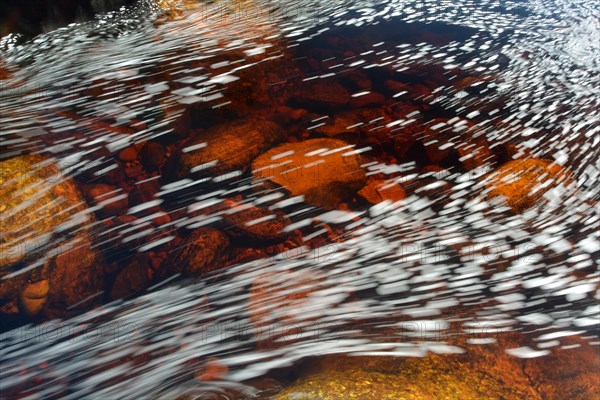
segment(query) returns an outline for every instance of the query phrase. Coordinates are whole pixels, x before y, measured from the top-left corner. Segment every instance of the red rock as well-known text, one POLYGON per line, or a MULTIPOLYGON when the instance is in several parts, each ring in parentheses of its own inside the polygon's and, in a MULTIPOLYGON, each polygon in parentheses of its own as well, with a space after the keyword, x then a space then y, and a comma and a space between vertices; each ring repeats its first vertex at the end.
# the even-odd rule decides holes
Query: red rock
POLYGON ((159 215, 153 218, 152 220, 154 224, 155 225, 161 227, 159 226, 163 226, 171 222, 171 219, 168 214, 162 213, 159 215))
POLYGON ((350 103, 353 108, 360 108, 375 107, 384 105, 386 100, 385 96, 379 93, 375 92, 370 92, 367 94, 356 97, 353 97, 350 103))
POLYGON ((303 117, 308 114, 308 111, 304 109, 294 109, 290 111, 289 115, 290 119, 294 120, 295 121, 299 120, 303 117))
POLYGON ((432 91, 426 86, 422 84, 415 84, 413 85, 408 85, 409 96, 413 99, 419 101, 419 102, 428 101, 432 99, 432 91))
POLYGON ((110 291, 110 296, 111 300, 115 300, 131 296, 143 290, 149 284, 148 280, 146 263, 140 257, 136 257, 132 262, 121 271, 119 273, 116 277, 110 291))
POLYGON ((474 170, 489 165, 494 165, 497 161, 494 153, 490 150, 488 141, 484 137, 480 137, 461 144, 458 147, 458 151, 459 159, 467 170, 474 170))
POLYGON ((82 237, 76 237, 69 242, 63 243, 62 252, 54 259, 54 267, 49 278, 50 288, 48 298, 47 313, 52 316, 64 316, 70 311, 74 313, 78 310, 83 310, 102 299, 97 295, 103 292, 104 278, 103 267, 91 246, 89 239, 82 237))
POLYGON ((144 175, 144 171, 143 171, 141 163, 136 160, 132 162, 126 162, 125 165, 125 173, 128 178, 132 178, 143 177, 144 175))
POLYGON ((409 88, 408 85, 397 81, 391 80, 386 80, 384 84, 385 87, 388 92, 388 94, 392 96, 404 91, 408 91, 409 88))
MULTIPOLYGON (((349 81, 351 85, 355 87, 356 89, 369 90, 373 87, 370 79, 368 75, 363 71, 359 69, 350 70, 341 72, 340 75, 342 78, 349 81)), ((339 61, 335 61, 335 64, 339 64, 339 61)))
POLYGON ((207 359, 205 367, 196 373, 196 379, 203 381, 210 381, 221 380, 227 375, 228 371, 228 367, 224 364, 216 357, 211 357, 207 359))
POLYGON ((136 150, 135 147, 131 146, 124 149, 120 152, 118 156, 121 161, 128 162, 136 160, 138 155, 136 150))
MULTIPOLYGON (((145 181, 136 184, 129 194, 129 203, 130 207, 132 207, 146 203, 152 201, 157 200, 156 194, 160 191, 161 186, 157 179, 145 181)), ((159 210, 158 206, 148 209, 152 212, 155 212, 159 210)))
POLYGON ((102 217, 115 216, 128 207, 128 199, 126 194, 120 189, 114 186, 103 184, 97 184, 89 187, 86 192, 86 198, 95 205, 102 208, 96 212, 102 217))
POLYGON ((425 132, 422 141, 429 160, 432 164, 440 164, 445 162, 449 162, 457 160, 458 156, 456 151, 461 142, 463 144, 468 136, 466 132, 468 128, 472 123, 466 120, 455 120, 443 118, 436 118, 425 125, 425 132))
POLYGON ((180 151, 172 155, 163 169, 163 175, 166 181, 172 181, 191 176, 217 176, 231 172, 248 168, 253 159, 279 141, 285 132, 280 126, 270 121, 259 119, 245 119, 217 125, 209 129, 199 137, 195 137, 181 144, 180 151))

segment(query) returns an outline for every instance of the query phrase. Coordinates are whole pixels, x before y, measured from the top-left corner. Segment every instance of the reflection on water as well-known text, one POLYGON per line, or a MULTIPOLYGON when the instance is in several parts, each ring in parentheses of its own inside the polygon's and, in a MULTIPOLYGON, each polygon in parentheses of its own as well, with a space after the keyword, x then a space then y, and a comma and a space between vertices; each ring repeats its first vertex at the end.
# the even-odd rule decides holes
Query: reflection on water
POLYGON ((3 322, 1 375, 6 395, 58 398, 175 398, 179 396, 271 396, 298 379, 280 398, 342 398, 347 392, 359 398, 590 398, 597 390, 598 270, 598 87, 598 7, 585 1, 452 2, 440 1, 226 2, 143 3, 24 41, 13 34, 1 38, 0 78, 3 220, 0 298, 3 322))

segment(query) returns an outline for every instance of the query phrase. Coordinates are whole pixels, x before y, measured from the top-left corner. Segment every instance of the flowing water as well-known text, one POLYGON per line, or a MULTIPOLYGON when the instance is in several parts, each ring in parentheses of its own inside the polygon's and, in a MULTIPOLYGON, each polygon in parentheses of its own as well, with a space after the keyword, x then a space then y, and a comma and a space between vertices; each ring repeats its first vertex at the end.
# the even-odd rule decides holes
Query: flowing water
MULTIPOLYGON (((2 335, 2 390, 8 393, 27 392, 34 398, 61 394, 64 398, 174 398, 183 393, 234 390, 257 396, 257 389, 241 383, 293 365, 308 356, 332 354, 421 356, 429 352, 454 353, 498 335, 523 334, 530 344, 503 349, 516 357, 543 357, 561 347, 562 338, 577 335, 584 338, 590 351, 598 351, 598 260, 599 140, 600 6, 590 1, 533 0, 529 1, 301 1, 187 3, 166 15, 157 6, 145 2, 100 16, 95 21, 70 25, 25 41, 14 35, 2 38, 2 62, 11 73, 2 83, 2 157, 36 151, 54 157, 66 176, 93 172, 98 176, 110 171, 114 154, 125 147, 167 134, 192 104, 216 110, 231 101, 223 91, 239 73, 273 63, 291 52, 299 64, 310 47, 322 47, 330 37, 364 37, 371 50, 358 50, 336 60, 328 75, 347 69, 407 69, 415 65, 433 66, 448 75, 458 68, 478 75, 473 85, 439 85, 427 100, 435 111, 476 120, 489 143, 514 143, 533 156, 553 159, 573 172, 575 182, 550 192, 535 209, 514 215, 478 195, 480 171, 450 171, 443 178, 451 183, 444 205, 413 195, 398 203, 384 202, 359 211, 320 211, 311 207, 300 213, 294 201, 282 200, 276 206, 319 231, 323 222, 343 227, 346 234, 335 242, 318 249, 236 265, 202 279, 164 282, 131 299, 117 301, 69 319, 19 327, 2 335), (270 317, 259 329, 254 321, 249 288, 260 276, 281 294, 270 299, 270 317), (191 361, 216 357, 230 371, 220 382, 201 382, 189 375, 191 361), (144 122, 132 135, 94 125, 100 119, 115 127, 144 122), (103 97, 90 95, 90 88, 105 86, 111 92, 103 97), (288 299, 299 292, 307 293, 297 302, 288 299)), ((413 163, 364 165, 373 173, 394 174, 395 179, 410 179, 413 163)), ((248 191, 248 180, 244 176, 229 186, 258 205, 263 195, 248 191)), ((185 198, 191 181, 169 186, 170 202, 185 198)), ((395 124, 419 124, 421 116, 410 113, 395 124)), ((174 225, 158 228, 168 235, 174 225)))

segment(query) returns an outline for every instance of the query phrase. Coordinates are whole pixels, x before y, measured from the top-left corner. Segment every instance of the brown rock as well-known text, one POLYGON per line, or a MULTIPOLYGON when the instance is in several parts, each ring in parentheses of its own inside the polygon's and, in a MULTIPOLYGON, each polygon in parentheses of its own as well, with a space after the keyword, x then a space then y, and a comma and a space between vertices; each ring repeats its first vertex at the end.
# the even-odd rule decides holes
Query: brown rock
POLYGON ((458 146, 458 152, 459 160, 467 170, 474 170, 482 168, 488 165, 494 165, 496 158, 495 154, 490 150, 488 141, 484 138, 480 137, 475 139, 470 140, 458 146))
MULTIPOLYGON (((88 215, 80 215, 75 219, 75 215, 85 209, 83 198, 71 179, 65 179, 60 170, 48 159, 35 155, 27 155, 7 159, 0 161, 0 226, 2 226, 2 239, 0 243, 0 268, 15 264, 23 260, 48 239, 44 236, 52 236, 62 224, 72 224, 77 227, 86 224, 90 219, 88 215)), ((0 275, 5 275, 3 270, 0 275)))
POLYGON ((201 228, 195 230, 191 233, 174 249, 173 249, 164 262, 159 274, 162 278, 176 273, 180 273, 184 275, 203 275, 221 267, 229 247, 229 239, 225 234, 218 230, 210 228, 201 228))
POLYGON ((357 136, 360 132, 361 127, 368 123, 369 121, 365 121, 359 114, 353 111, 354 112, 341 112, 336 114, 330 119, 325 121, 325 125, 320 126, 314 129, 316 133, 330 137, 335 137, 340 135, 349 133, 357 136))
POLYGON ((190 175, 195 176, 217 176, 238 170, 246 169, 254 158, 274 144, 283 136, 284 132, 278 125, 266 120, 243 120, 216 126, 209 130, 202 136, 185 142, 181 147, 180 152, 170 157, 165 169, 165 178, 170 181, 181 179, 190 175))
POLYGON ((384 105, 386 100, 385 96, 379 93, 375 92, 370 92, 367 94, 361 95, 356 97, 352 97, 350 104, 351 104, 351 107, 357 109, 371 107, 376 107, 384 105))
MULTIPOLYGON (((158 199, 157 195, 160 190, 160 184, 156 178, 152 180, 145 181, 135 184, 135 185, 129 194, 129 203, 130 207, 136 206, 152 201, 154 201, 158 199)), ((150 207, 144 210, 144 214, 154 213, 161 210, 158 205, 156 206, 150 207)))
POLYGON ((290 99, 291 105, 309 109, 322 109, 324 108, 338 110, 345 107, 350 103, 351 97, 350 92, 342 85, 331 79, 313 79, 313 80, 302 82, 298 93, 290 99))
POLYGON ((344 200, 350 197, 366 183, 365 172, 361 169, 359 156, 355 154, 349 154, 352 150, 348 143, 333 139, 313 139, 302 142, 289 143, 276 147, 256 158, 252 164, 253 176, 257 179, 266 179, 283 187, 294 196, 304 195, 306 201, 321 207, 332 209, 336 207, 344 200))
POLYGON ((387 94, 393 96, 401 92, 408 91, 408 86, 407 84, 392 80, 389 80, 385 81, 384 86, 387 92, 387 94))
POLYGON ((29 316, 33 316, 38 315, 46 304, 49 290, 49 283, 47 279, 45 279, 35 282, 29 283, 21 293, 19 300, 19 309, 29 316))
POLYGON ((456 161, 458 157, 456 149, 458 148, 460 143, 464 142, 467 130, 473 125, 470 121, 453 119, 437 118, 427 123, 424 128, 425 132, 422 142, 425 148, 429 161, 434 164, 441 164, 456 161))
POLYGON ((143 166, 146 170, 150 172, 158 170, 164 163, 166 159, 166 150, 163 145, 157 142, 151 141, 145 143, 140 152, 140 158, 143 166))
POLYGON ((50 286, 48 301, 48 306, 51 315, 65 315, 89 308, 93 304, 100 300, 103 289, 103 268, 91 246, 91 242, 86 237, 77 237, 61 246, 59 255, 55 258, 49 280, 50 286))
POLYGON ((231 200, 226 200, 223 205, 225 209, 218 213, 222 218, 227 227, 227 233, 235 237, 243 237, 260 243, 283 240, 289 237, 290 232, 283 232, 283 229, 291 223, 288 218, 282 212, 274 212, 247 204, 241 204, 231 200))
POLYGON ((206 363, 203 368, 196 373, 196 378, 200 381, 210 381, 221 380, 227 375, 228 371, 228 367, 224 364, 216 357, 211 357, 207 359, 206 363))
MULTIPOLYGON (((349 70, 340 72, 340 77, 344 79, 349 81, 351 85, 355 87, 356 89, 369 90, 373 87, 370 79, 368 75, 363 71, 359 69, 353 69, 349 70)), ((332 65, 339 64, 339 60, 331 60, 332 65)))
POLYGON ((110 295, 111 300, 115 300, 128 297, 137 293, 138 293, 147 287, 148 283, 147 268, 146 263, 138 257, 137 257, 117 275, 111 288, 110 295))

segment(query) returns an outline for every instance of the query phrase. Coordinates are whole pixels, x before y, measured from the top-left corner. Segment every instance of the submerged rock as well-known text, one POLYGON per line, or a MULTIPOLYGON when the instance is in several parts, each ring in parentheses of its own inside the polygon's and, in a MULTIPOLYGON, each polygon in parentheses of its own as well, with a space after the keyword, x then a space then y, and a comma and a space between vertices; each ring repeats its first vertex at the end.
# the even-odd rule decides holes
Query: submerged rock
POLYGON ((110 298, 113 300, 124 298, 138 293, 147 287, 148 279, 147 266, 138 258, 134 258, 131 263, 118 273, 110 290, 110 298))
POLYGON ((227 254, 229 247, 229 239, 225 234, 218 230, 210 228, 201 228, 195 230, 186 237, 163 263, 162 267, 157 273, 159 278, 164 278, 179 273, 186 275, 203 275, 219 268, 227 254))
POLYGON ((49 159, 36 155, 29 155, 12 158, 1 162, 0 193, 2 214, 1 252, 0 263, 2 279, 0 283, 0 298, 6 301, 18 298, 19 310, 31 317, 44 311, 48 316, 63 316, 79 307, 83 308, 89 306, 84 300, 103 290, 103 269, 91 247, 87 226, 90 221, 83 198, 71 179, 62 175, 60 170, 49 159), (31 265, 31 270, 20 270, 31 265))
POLYGON ((182 145, 180 151, 171 157, 166 166, 165 176, 167 180, 176 180, 191 176, 201 176, 206 175, 215 176, 247 168, 253 159, 278 141, 283 135, 283 131, 278 125, 266 120, 252 120, 248 119, 216 126, 198 137, 191 138, 182 145))
MULTIPOLYGON (((600 365, 600 357, 593 349, 582 347, 576 351, 570 350, 561 351, 560 356, 541 357, 524 359, 509 355, 499 346, 491 341, 486 346, 468 347, 462 354, 430 354, 424 357, 349 357, 331 356, 308 362, 304 369, 304 376, 273 398, 280 400, 293 399, 317 400, 380 399, 420 400, 425 399, 509 399, 523 398, 540 400, 564 398, 593 399, 599 387, 598 379, 593 376, 600 365)), ((580 339, 569 339, 570 343, 581 343, 580 339)), ((519 346, 518 342, 511 340, 511 346, 519 346)))
POLYGON ((31 316, 38 315, 46 304, 49 290, 49 283, 47 279, 45 279, 35 282, 29 283, 20 294, 19 299, 19 307, 26 315, 31 316))
POLYGON ((276 147, 256 158, 252 164, 253 176, 257 179, 266 179, 283 187, 294 196, 304 196, 305 200, 320 207, 331 209, 336 208, 339 204, 353 195, 366 184, 365 172, 361 169, 359 156, 352 151, 352 146, 340 140, 332 139, 312 139, 303 142, 289 143, 276 147))
POLYGON ((550 160, 542 159, 525 159, 509 161, 485 177, 484 181, 487 190, 486 195, 488 199, 499 197, 504 199, 507 205, 511 207, 513 211, 519 213, 531 207, 543 199, 545 193, 559 185, 569 185, 571 180, 571 173, 566 169, 550 160))
POLYGON ((48 303, 49 315, 54 316, 62 316, 68 314, 74 314, 78 311, 82 311, 101 300, 104 281, 104 269, 97 256, 91 247, 91 242, 84 234, 79 236, 61 245, 59 254, 54 258, 49 279, 50 286, 48 303))
POLYGON ((387 200, 393 202, 402 200, 406 197, 406 193, 403 188, 399 184, 392 182, 387 182, 380 180, 370 180, 365 187, 358 192, 359 195, 372 204, 377 204, 387 200))
POLYGON ((291 223, 288 218, 281 212, 275 212, 247 204, 239 204, 232 200, 226 200, 223 205, 225 209, 217 214, 223 218, 225 226, 226 232, 233 237, 241 237, 249 239, 257 243, 262 244, 265 242, 280 241, 288 237, 290 233, 282 230, 291 223))
POLYGON ((100 207, 100 209, 96 211, 100 217, 108 217, 117 215, 128 207, 128 195, 122 191, 122 189, 106 184, 95 184, 86 189, 86 196, 89 202, 94 205, 100 207))
POLYGON ((350 92, 342 85, 330 79, 323 80, 319 79, 302 82, 299 93, 295 94, 290 100, 291 105, 314 110, 320 110, 324 108, 330 110, 340 110, 349 105, 352 98, 350 92))
POLYGON ((89 217, 80 213, 85 209, 83 198, 71 179, 65 178, 57 167, 50 160, 38 155, 26 155, 0 161, 0 222, 2 229, 0 236, 0 267, 12 265, 22 261, 36 249, 48 242, 58 229, 67 225, 81 225, 86 223, 89 217))
POLYGON ((157 142, 153 141, 149 141, 141 148, 140 152, 140 156, 143 167, 148 171, 155 171, 159 169, 164 163, 166 159, 166 151, 165 147, 161 144, 157 142))

